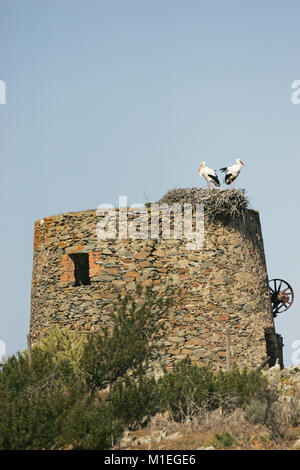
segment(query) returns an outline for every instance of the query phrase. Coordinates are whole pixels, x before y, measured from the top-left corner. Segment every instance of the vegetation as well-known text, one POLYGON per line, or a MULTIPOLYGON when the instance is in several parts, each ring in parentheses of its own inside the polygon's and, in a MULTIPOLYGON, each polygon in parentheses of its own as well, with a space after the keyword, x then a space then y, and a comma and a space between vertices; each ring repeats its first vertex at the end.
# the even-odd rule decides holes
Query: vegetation
POLYGON ((99 334, 91 335, 85 342, 75 333, 57 329, 47 334, 39 344, 33 348, 30 361, 27 352, 11 357, 0 372, 0 449, 59 449, 63 448, 84 449, 106 449, 116 442, 125 427, 137 425, 145 415, 152 415, 158 408, 154 391, 156 384, 154 378, 146 375, 149 362, 157 358, 157 342, 161 339, 163 328, 162 318, 172 303, 172 292, 167 291, 165 296, 157 297, 149 287, 143 292, 139 287, 137 292, 143 300, 137 304, 133 297, 128 296, 121 300, 119 307, 113 315, 111 328, 104 328, 99 334))
POLYGON ((135 377, 143 376, 148 367, 150 361, 159 358, 157 345, 163 335, 164 324, 163 319, 172 303, 172 291, 166 290, 166 295, 158 298, 149 286, 144 292, 139 286, 136 294, 144 300, 138 305, 132 296, 127 296, 121 300, 121 305, 113 317, 113 324, 111 328, 103 327, 102 334, 90 336, 85 346, 80 362, 81 370, 88 388, 92 392, 98 391, 109 385, 111 387, 115 382, 125 378, 129 374, 135 377))
POLYGON ((185 360, 175 366, 173 371, 166 375, 158 381, 158 386, 160 390, 160 402, 162 407, 170 412, 174 419, 178 421, 182 421, 188 416, 190 417, 203 411, 207 412, 221 407, 228 411, 238 407, 245 407, 249 401, 255 397, 263 398, 270 395, 267 385, 267 381, 260 371, 256 370, 247 370, 246 368, 242 371, 235 369, 229 372, 220 371, 216 372, 206 366, 200 367, 190 364, 189 360, 185 360))
MULTIPOLYGON (((167 314, 172 302, 172 292, 158 299, 150 288, 139 292, 143 301, 138 303, 130 296, 120 301, 119 307, 113 315, 111 328, 105 328, 98 334, 90 335, 87 339, 66 329, 55 329, 33 348, 30 361, 27 352, 11 357, 0 372, 0 449, 107 449, 117 443, 125 429, 133 430, 145 425, 158 412, 168 412, 175 422, 180 422, 220 408, 226 413, 238 408, 243 408, 249 421, 267 423, 278 437, 281 431, 277 426, 275 397, 271 394, 266 380, 260 371, 247 370, 226 372, 215 372, 207 367, 198 367, 185 360, 157 380, 149 371, 149 363, 157 357, 158 345, 164 333, 163 316, 167 314)), ((231 434, 216 434, 214 442, 217 447, 227 448, 232 445, 233 439, 231 434)))
POLYGON ((224 433, 217 433, 216 432, 215 437, 212 443, 215 448, 219 449, 230 448, 234 442, 234 438, 232 437, 230 433, 226 432, 222 432, 224 433))

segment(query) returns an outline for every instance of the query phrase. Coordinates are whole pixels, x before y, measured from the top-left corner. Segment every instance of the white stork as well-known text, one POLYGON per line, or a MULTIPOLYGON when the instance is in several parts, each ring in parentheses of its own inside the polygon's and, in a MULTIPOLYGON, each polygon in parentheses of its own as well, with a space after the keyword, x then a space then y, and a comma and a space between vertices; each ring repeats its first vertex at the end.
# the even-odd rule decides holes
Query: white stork
POLYGON ((198 170, 200 177, 204 177, 207 183, 209 189, 210 187, 210 183, 212 182, 215 186, 219 187, 220 186, 220 182, 214 170, 209 168, 206 166, 206 162, 202 162, 198 170))
POLYGON ((225 179, 226 180, 224 180, 227 185, 231 185, 235 181, 239 174, 241 170, 242 166, 244 166, 244 164, 240 159, 236 159, 236 164, 234 164, 228 167, 221 168, 220 171, 225 172, 226 172, 225 179))

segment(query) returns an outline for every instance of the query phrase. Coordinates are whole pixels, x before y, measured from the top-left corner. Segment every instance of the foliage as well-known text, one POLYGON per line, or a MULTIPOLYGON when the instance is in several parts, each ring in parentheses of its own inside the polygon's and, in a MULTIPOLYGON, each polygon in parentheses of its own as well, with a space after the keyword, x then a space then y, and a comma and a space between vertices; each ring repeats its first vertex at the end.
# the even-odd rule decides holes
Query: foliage
POLYGON ((218 405, 221 406, 226 405, 226 401, 233 396, 236 398, 236 406, 240 406, 244 408, 249 402, 251 398, 258 397, 265 398, 269 397, 270 393, 268 389, 268 383, 266 378, 260 370, 251 370, 245 368, 242 370, 234 369, 229 372, 219 371, 215 376, 215 387, 218 397, 218 405))
POLYGON ((135 429, 139 424, 147 422, 159 409, 159 398, 157 384, 153 376, 140 375, 137 379, 127 377, 123 382, 117 382, 114 386, 108 400, 113 415, 118 417, 123 424, 131 429, 135 429))
POLYGON ((113 323, 112 328, 104 327, 101 334, 89 337, 83 351, 80 363, 81 369, 85 371, 87 385, 92 392, 103 389, 108 385, 112 386, 113 383, 129 374, 136 376, 143 374, 150 362, 158 357, 158 349, 157 344, 163 334, 163 316, 167 313, 172 301, 171 295, 157 298, 150 287, 143 291, 138 287, 138 295, 143 294, 143 300, 139 305, 133 296, 128 295, 119 300, 121 304, 112 318, 113 323))
POLYGON ((214 375, 212 370, 206 367, 199 368, 195 365, 191 365, 190 361, 184 360, 175 365, 172 371, 162 377, 158 380, 158 384, 160 397, 160 401, 162 409, 170 411, 175 420, 181 421, 189 414, 199 410, 202 405, 208 402, 209 398, 213 392, 213 379, 214 375))
POLYGON ((215 448, 219 449, 223 449, 231 447, 234 442, 234 439, 232 435, 227 432, 222 432, 224 433, 216 433, 213 441, 212 444, 215 448))
POLYGON ((292 399, 286 403, 279 403, 277 400, 278 397, 274 391, 270 391, 269 396, 261 397, 255 397, 251 399, 245 409, 245 417, 250 423, 257 424, 264 424, 271 432, 272 439, 276 442, 283 438, 287 429, 291 426, 297 426, 300 414, 299 405, 299 396, 292 399))
MULTIPOLYGON (((138 288, 137 296, 119 299, 120 304, 112 318, 112 328, 104 328, 99 334, 94 334, 84 341, 75 333, 56 329, 44 337, 41 343, 33 347, 30 362, 27 352, 11 357, 0 372, 0 449, 107 449, 117 442, 125 428, 134 429, 145 423, 157 412, 169 411, 176 421, 184 421, 187 416, 197 415, 220 407, 224 410, 231 410, 236 407, 244 408, 249 421, 266 423, 276 438, 282 434, 282 429, 279 425, 279 409, 276 405, 275 398, 268 389, 267 379, 257 370, 233 370, 229 372, 215 371, 207 367, 198 367, 187 360, 177 363, 172 370, 157 380, 149 373, 149 362, 158 357, 158 343, 164 335, 163 319, 172 303, 172 293, 158 298, 150 288, 143 291, 138 288)), ((230 447, 230 436, 219 435, 215 437, 218 447, 230 447)))
POLYGON ((80 386, 76 383, 72 369, 67 362, 55 363, 49 355, 37 349, 32 351, 32 361, 30 365, 28 358, 20 354, 9 359, 0 375, 0 449, 29 449, 52 448, 56 447, 57 438, 61 433, 64 423, 64 418, 77 401, 81 393, 80 386))
POLYGON ((240 406, 244 407, 249 402, 251 397, 259 396, 261 397, 268 396, 267 381, 260 371, 243 369, 242 371, 235 369, 229 372, 218 371, 214 373, 211 369, 205 366, 199 367, 191 364, 188 360, 185 360, 175 366, 172 372, 160 378, 159 383, 161 402, 162 408, 170 411, 175 419, 179 421, 184 419, 187 415, 199 413, 201 409, 212 410, 221 407, 228 410, 240 406))
POLYGON ((157 357, 156 341, 161 340, 162 330, 161 317, 166 314, 171 303, 171 297, 166 295, 162 298, 155 296, 149 287, 145 292, 138 288, 142 301, 138 304, 130 295, 121 301, 121 305, 114 316, 112 329, 105 328, 84 343, 77 335, 65 330, 56 329, 44 337, 41 343, 33 347, 30 362, 27 352, 11 357, 0 372, 0 449, 55 449, 59 448, 86 449, 104 449, 109 447, 120 437, 125 426, 135 426, 146 416, 151 416, 157 409, 158 398, 155 380, 144 374, 150 360, 157 357), (105 394, 102 390, 108 383, 111 388, 105 394))
POLYGON ((99 399, 92 400, 88 399, 77 403, 70 412, 66 421, 63 434, 63 442, 75 450, 100 450, 107 449, 113 445, 122 436, 123 427, 118 417, 111 408, 108 403, 99 399))
POLYGON ((42 351, 50 355, 55 363, 63 361, 68 361, 71 365, 75 372, 79 372, 78 368, 79 362, 83 352, 85 340, 83 336, 76 330, 72 331, 67 328, 59 328, 57 325, 55 328, 47 332, 35 348, 39 348, 42 351))

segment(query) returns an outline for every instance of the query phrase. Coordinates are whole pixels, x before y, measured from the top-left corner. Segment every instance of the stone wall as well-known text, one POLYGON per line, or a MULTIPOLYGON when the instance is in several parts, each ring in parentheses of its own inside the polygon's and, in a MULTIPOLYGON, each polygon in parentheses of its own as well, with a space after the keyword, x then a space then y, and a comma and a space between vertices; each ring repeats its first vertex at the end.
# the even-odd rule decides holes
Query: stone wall
POLYGON ((257 366, 267 355, 266 331, 276 336, 271 309, 267 275, 259 216, 256 211, 249 211, 243 228, 232 222, 205 221, 205 246, 199 251, 186 249, 186 240, 164 239, 133 239, 97 240, 96 227, 99 218, 94 210, 81 212, 67 213, 43 219, 35 223, 30 333, 33 341, 37 341, 44 331, 57 325, 88 332, 96 331, 110 321, 113 305, 119 294, 134 293, 137 282, 144 286, 151 285, 159 295, 167 285, 182 288, 180 302, 172 308, 166 321, 168 334, 162 350, 165 364, 170 367, 173 362, 188 356, 193 362, 224 368, 226 363, 226 329, 230 328, 231 354, 231 364, 238 366, 257 366), (75 285, 75 266, 70 254, 87 253, 90 285, 75 285))

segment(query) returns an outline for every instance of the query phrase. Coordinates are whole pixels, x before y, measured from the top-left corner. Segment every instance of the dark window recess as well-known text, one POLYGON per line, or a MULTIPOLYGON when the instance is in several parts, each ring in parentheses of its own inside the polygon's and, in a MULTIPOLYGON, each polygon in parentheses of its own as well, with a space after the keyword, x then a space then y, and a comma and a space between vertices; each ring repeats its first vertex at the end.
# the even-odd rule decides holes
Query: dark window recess
POLYGON ((85 285, 90 285, 89 268, 89 258, 88 253, 80 253, 78 254, 71 254, 69 255, 72 260, 74 264, 74 273, 75 281, 74 286, 85 285))
POLYGON ((270 358, 268 362, 269 366, 270 367, 274 366, 276 362, 277 358, 282 369, 284 367, 283 362, 283 344, 282 337, 278 334, 275 332, 275 328, 271 327, 266 327, 265 330, 265 334, 267 354, 270 358))

